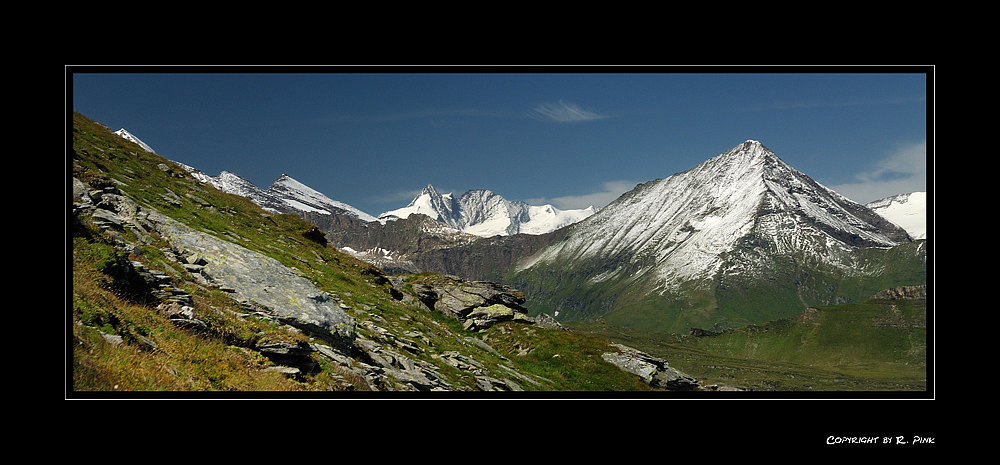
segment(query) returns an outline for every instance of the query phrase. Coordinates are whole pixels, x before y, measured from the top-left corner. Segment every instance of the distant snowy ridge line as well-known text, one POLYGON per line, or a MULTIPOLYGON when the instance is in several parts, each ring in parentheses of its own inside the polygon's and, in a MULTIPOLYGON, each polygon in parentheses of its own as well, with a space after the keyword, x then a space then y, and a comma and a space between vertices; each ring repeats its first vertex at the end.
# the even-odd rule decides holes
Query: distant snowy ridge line
POLYGON ((416 213, 425 214, 445 226, 474 236, 488 237, 521 233, 530 234, 543 234, 579 221, 595 213, 597 209, 593 207, 576 210, 561 210, 551 205, 535 206, 518 201, 509 201, 488 190, 472 190, 457 199, 450 194, 439 195, 430 185, 406 207, 381 214, 377 218, 343 202, 334 200, 287 175, 283 174, 265 191, 235 173, 223 171, 217 176, 211 176, 186 164, 175 162, 199 181, 212 185, 221 191, 241 196, 249 199, 268 211, 281 214, 289 210, 327 214, 349 214, 365 222, 385 222, 407 217, 416 213))
MULTIPOLYGON (((456 199, 451 193, 439 195, 430 184, 406 207, 386 212, 376 217, 345 203, 334 200, 283 173, 267 190, 260 189, 247 180, 227 170, 213 177, 183 163, 175 162, 200 181, 210 184, 222 191, 249 198, 267 211, 282 213, 289 210, 324 214, 347 213, 363 221, 384 223, 397 218, 405 218, 414 213, 422 213, 454 229, 481 237, 522 233, 529 234, 543 234, 582 221, 598 211, 593 206, 578 210, 560 210, 550 205, 534 206, 518 201, 510 201, 488 190, 471 190, 456 199)), ((865 204, 872 210, 905 230, 915 239, 926 238, 926 192, 916 192, 889 197, 865 204)), ((116 134, 139 145, 147 151, 155 153, 150 147, 122 127, 116 134)), ((746 143, 760 144, 752 139, 746 143)))
POLYGON ((199 181, 212 185, 221 191, 248 198, 262 208, 273 213, 285 213, 289 210, 304 212, 313 212, 330 215, 337 213, 351 215, 367 222, 379 221, 375 217, 345 203, 333 200, 283 173, 267 190, 263 190, 233 172, 223 171, 217 176, 210 176, 197 169, 179 162, 175 162, 199 181))
POLYGON ((456 199, 452 193, 441 194, 429 183, 406 207, 385 212, 379 215, 380 220, 392 220, 406 218, 413 214, 424 214, 459 231, 482 237, 490 237, 498 235, 511 235, 520 233, 537 235, 544 234, 580 221, 594 214, 598 210, 592 206, 585 209, 571 210, 561 210, 551 205, 534 206, 524 202, 508 200, 490 190, 480 189, 468 191, 456 199))

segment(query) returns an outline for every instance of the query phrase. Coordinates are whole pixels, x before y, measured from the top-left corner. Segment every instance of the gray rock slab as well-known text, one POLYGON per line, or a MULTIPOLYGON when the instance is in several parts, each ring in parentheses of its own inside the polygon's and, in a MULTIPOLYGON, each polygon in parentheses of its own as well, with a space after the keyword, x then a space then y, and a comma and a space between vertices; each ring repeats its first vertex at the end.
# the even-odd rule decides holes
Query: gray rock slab
POLYGON ((193 229, 164 215, 153 212, 147 218, 175 249, 197 253, 203 263, 200 273, 208 283, 234 292, 238 299, 249 301, 265 309, 281 322, 310 331, 340 347, 350 347, 355 337, 356 322, 339 307, 336 301, 310 281, 276 260, 233 243, 193 229))

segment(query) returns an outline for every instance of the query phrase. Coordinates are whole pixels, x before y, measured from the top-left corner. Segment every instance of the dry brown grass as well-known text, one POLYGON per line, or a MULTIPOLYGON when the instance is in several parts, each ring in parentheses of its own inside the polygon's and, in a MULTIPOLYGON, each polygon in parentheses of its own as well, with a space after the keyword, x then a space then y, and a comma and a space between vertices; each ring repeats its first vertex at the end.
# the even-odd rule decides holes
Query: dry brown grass
MULTIPOLYGON (((74 241, 71 321, 72 331, 72 391, 292 391, 305 389, 302 384, 281 374, 263 371, 268 362, 253 351, 241 350, 218 338, 198 336, 178 328, 154 308, 111 290, 110 279, 95 268, 94 257, 103 256, 92 249, 110 246, 78 238, 74 241), (119 343, 109 342, 101 333, 119 335, 123 340, 119 343)), ((244 328, 222 330, 236 332, 248 331, 244 328)), ((220 328, 226 323, 219 321, 220 328)))

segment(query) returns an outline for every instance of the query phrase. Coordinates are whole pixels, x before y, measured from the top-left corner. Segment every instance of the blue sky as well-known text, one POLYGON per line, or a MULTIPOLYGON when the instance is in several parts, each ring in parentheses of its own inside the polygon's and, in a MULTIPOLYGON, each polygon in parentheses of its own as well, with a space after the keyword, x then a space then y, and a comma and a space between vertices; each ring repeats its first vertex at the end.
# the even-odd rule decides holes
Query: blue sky
POLYGON ((71 108, 113 129, 126 128, 163 156, 215 175, 226 169, 264 189, 284 173, 331 197, 374 215, 406 205, 427 183, 456 196, 470 189, 490 189, 506 198, 565 209, 604 205, 641 182, 662 178, 688 169, 749 139, 758 140, 791 165, 819 182, 861 203, 896 194, 926 189, 928 110, 933 95, 927 69, 834 67, 588 68, 572 73, 565 68, 364 68, 342 67, 300 68, 72 68, 68 68, 71 108))

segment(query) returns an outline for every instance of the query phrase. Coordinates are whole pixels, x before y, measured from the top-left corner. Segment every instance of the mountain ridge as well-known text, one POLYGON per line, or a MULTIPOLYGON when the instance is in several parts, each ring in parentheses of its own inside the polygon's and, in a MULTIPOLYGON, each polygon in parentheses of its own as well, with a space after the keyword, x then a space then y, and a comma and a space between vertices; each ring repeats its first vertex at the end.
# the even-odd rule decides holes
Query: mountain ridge
POLYGON ((534 206, 521 201, 511 201, 487 189, 474 189, 466 192, 457 198, 451 193, 441 194, 429 183, 406 207, 384 212, 377 217, 381 220, 393 220, 407 217, 412 214, 421 213, 461 231, 483 237, 489 237, 498 235, 531 234, 543 234, 579 221, 593 214, 597 209, 592 206, 585 209, 561 210, 551 205, 534 206))
POLYGON ((118 135, 125 139, 137 144, 146 151, 152 153, 156 153, 150 146, 132 134, 124 128, 122 128, 114 132, 114 134, 118 135))
MULTIPOLYGON (((660 245, 660 251, 653 261, 660 263, 675 257, 686 264, 672 273, 663 270, 664 281, 673 276, 683 279, 704 277, 718 271, 723 253, 732 249, 735 240, 748 234, 760 217, 773 215, 792 207, 799 208, 789 220, 815 226, 840 242, 855 245, 890 247, 908 239, 905 231, 880 219, 860 205, 820 185, 786 164, 759 142, 750 140, 689 170, 661 180, 646 183, 627 193, 578 227, 590 231, 559 245, 557 249, 538 258, 542 261, 562 249, 573 248, 580 257, 638 252, 660 245), (887 228, 884 234, 878 228, 887 228)), ((771 234, 778 234, 780 229, 795 225, 787 222, 766 226, 771 234)))
POLYGON ((787 164, 756 140, 749 140, 686 171, 639 185, 594 215, 565 229, 565 236, 523 262, 506 277, 560 319, 585 319, 606 315, 620 325, 650 325, 669 332, 684 331, 689 327, 742 324, 790 315, 810 305, 861 298, 854 281, 868 281, 886 264, 877 257, 858 253, 863 250, 889 250, 912 241, 905 231, 867 208, 827 188, 787 164))
POLYGON ((345 214, 367 222, 375 222, 376 218, 346 203, 334 200, 285 174, 281 174, 266 190, 260 189, 250 181, 230 171, 223 171, 217 176, 208 175, 198 169, 182 163, 175 162, 198 180, 212 185, 221 191, 246 197, 266 210, 276 213, 309 212, 329 215, 338 214, 345 214))
POLYGON ((423 214, 451 228, 480 237, 489 237, 497 235, 530 234, 543 234, 579 221, 593 214, 597 209, 592 206, 585 209, 561 210, 551 205, 534 206, 520 201, 510 201, 487 189, 477 189, 468 191, 457 199, 450 193, 441 195, 429 184, 405 207, 385 212, 376 217, 346 203, 334 200, 286 174, 282 174, 264 191, 248 180, 230 171, 223 171, 217 176, 208 175, 196 168, 179 162, 175 162, 196 178, 225 192, 242 196, 252 200, 266 210, 274 212, 303 214, 314 213, 329 215, 346 214, 368 223, 382 223, 406 218, 413 214, 423 214))

